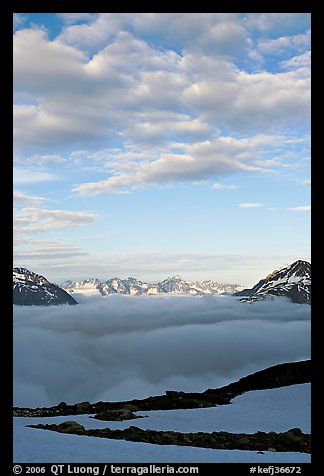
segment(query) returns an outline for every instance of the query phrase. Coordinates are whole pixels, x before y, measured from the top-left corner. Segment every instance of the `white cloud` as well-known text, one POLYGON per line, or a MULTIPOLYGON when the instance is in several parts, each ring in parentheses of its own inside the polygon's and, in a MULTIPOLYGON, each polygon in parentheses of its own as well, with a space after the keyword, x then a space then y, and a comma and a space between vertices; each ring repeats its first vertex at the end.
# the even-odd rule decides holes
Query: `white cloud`
POLYGON ((311 186, 311 179, 307 179, 303 181, 303 184, 307 186, 311 186))
POLYGON ((60 14, 62 18, 68 25, 58 37, 60 42, 71 45, 87 53, 92 53, 97 51, 107 45, 108 41, 121 30, 121 24, 118 14, 108 13, 102 13, 98 14, 60 14), (81 20, 86 20, 86 22, 81 24, 68 24, 81 20), (83 15, 80 17, 73 17, 76 15, 83 15))
MULTIPOLYGON (((234 129, 241 132, 252 128, 277 132, 280 127, 304 122, 309 115, 310 109, 310 69, 300 75, 299 70, 282 73, 259 72, 249 73, 239 70, 233 65, 218 60, 202 66, 204 74, 198 77, 184 92, 184 99, 203 120, 212 121, 216 124, 220 122, 226 130, 234 129)), ((187 62, 199 65, 200 60, 190 56, 187 62)))
POLYGON ((235 185, 227 185, 219 183, 214 183, 212 186, 213 189, 220 190, 226 189, 229 190, 234 190, 239 188, 239 186, 235 185))
POLYGON ((134 113, 132 119, 130 119, 127 125, 127 129, 124 134, 127 138, 128 142, 148 144, 160 143, 169 139, 173 138, 176 133, 179 141, 186 139, 197 140, 209 136, 212 131, 212 127, 207 123, 198 118, 194 119, 189 114, 182 114, 170 111, 148 111, 144 113, 142 112, 134 113))
POLYGON ((119 169, 117 161, 113 161, 113 171, 114 175, 102 181, 81 184, 72 190, 82 195, 93 195, 101 193, 114 193, 125 190, 136 190, 167 183, 170 184, 189 181, 194 182, 198 180, 210 179, 235 172, 267 172, 268 170, 255 163, 255 155, 266 148, 270 148, 279 141, 277 137, 262 135, 258 135, 250 138, 218 137, 205 141, 197 142, 192 144, 182 143, 180 148, 178 143, 173 144, 173 150, 170 146, 168 152, 162 152, 150 160, 134 161, 128 161, 126 168, 124 162, 119 169))
POLYGON ((305 69, 305 74, 309 74, 309 72, 311 65, 311 53, 312 52, 308 51, 307 52, 294 56, 291 58, 280 63, 282 68, 288 70, 292 69, 304 71, 305 69))
POLYGON ((35 164, 36 163, 40 164, 57 163, 61 163, 65 162, 65 160, 61 155, 55 154, 44 154, 42 155, 37 155, 30 158, 29 161, 35 164))
POLYGON ((289 208, 286 210, 297 212, 306 212, 311 210, 311 206, 309 205, 305 205, 307 206, 298 206, 289 208))
POLYGON ((239 204, 239 207, 242 208, 259 208, 264 206, 263 204, 257 203, 243 203, 239 204))
POLYGON ((310 13, 251 13, 244 17, 244 23, 248 28, 259 30, 260 32, 270 34, 274 36, 280 36, 288 31, 292 33, 296 33, 301 29, 305 29, 310 27, 311 15, 310 13))
POLYGON ((121 400, 146 397, 163 393, 167 390, 198 391, 219 387, 248 374, 275 364, 309 358, 310 352, 310 306, 290 303, 280 297, 270 303, 264 302, 247 305, 231 297, 175 298, 131 298, 123 296, 112 296, 108 299, 86 300, 76 306, 55 306, 44 308, 37 306, 14 306, 14 404, 20 406, 40 406, 57 404, 61 401, 75 403, 80 401, 121 400))
POLYGON ((17 266, 23 266, 27 268, 31 268, 34 272, 42 273, 44 269, 44 260, 46 263, 45 268, 53 266, 54 268, 61 263, 73 260, 75 257, 80 260, 80 256, 88 255, 86 251, 77 246, 51 240, 36 240, 33 238, 23 238, 21 236, 14 240, 15 247, 13 255, 13 259, 17 266))
POLYGON ((310 29, 304 34, 299 34, 291 36, 283 36, 278 38, 272 39, 263 39, 258 42, 258 48, 262 54, 270 54, 272 55, 281 54, 287 51, 302 51, 310 48, 311 37, 310 36, 310 29))
MULTIPOLYGON (((309 112, 310 100, 310 71, 304 68, 295 68, 291 71, 280 73, 261 72, 247 73, 231 63, 209 53, 202 54, 189 47, 180 54, 170 49, 160 49, 127 32, 118 30, 90 60, 79 48, 76 43, 69 45, 60 37, 53 40, 48 39, 45 32, 40 30, 21 30, 14 35, 14 90, 30 99, 28 103, 16 105, 14 113, 14 135, 16 147, 22 151, 52 147, 68 145, 72 147, 77 143, 80 148, 92 144, 97 146, 118 138, 126 143, 151 143, 158 140, 165 143, 175 136, 192 140, 221 131, 243 133, 252 128, 258 131, 276 132, 297 123, 303 123, 309 112), (158 122, 158 117, 162 118, 163 124, 158 122)), ((213 27, 223 34, 235 25, 237 30, 236 16, 224 23, 214 20, 207 20, 205 15, 199 17, 199 26, 210 22, 210 35, 213 27)), ((79 29, 94 28, 97 21, 119 23, 120 17, 113 14, 98 15, 94 23, 70 26, 79 29)), ((176 23, 183 19, 183 13, 171 17, 176 23)), ((190 15, 184 20, 197 26, 190 15)))
POLYGON ((44 197, 36 196, 32 196, 26 195, 21 192, 17 191, 13 191, 13 203, 19 205, 38 205, 45 201, 47 199, 44 197))
POLYGON ((51 181, 58 179, 55 174, 33 168, 33 167, 29 168, 14 166, 13 171, 13 183, 17 185, 22 184, 26 184, 51 181))
POLYGON ((76 89, 83 85, 82 65, 87 61, 87 57, 80 51, 68 45, 65 45, 56 40, 50 41, 47 36, 45 30, 35 29, 25 29, 16 32, 14 35, 13 45, 14 69, 14 85, 17 90, 26 90, 31 93, 35 92, 39 95, 50 90, 57 92, 62 91, 73 80, 76 89))
POLYGON ((249 45, 247 31, 236 21, 231 20, 227 21, 224 21, 211 25, 202 35, 198 40, 195 45, 199 49, 206 53, 213 55, 218 55, 231 57, 240 53, 244 53, 249 45))
POLYGON ((94 213, 62 210, 56 210, 42 209, 34 207, 30 207, 28 208, 22 208, 15 211, 14 224, 18 232, 24 234, 46 232, 50 230, 54 230, 78 226, 94 222, 98 215, 94 213))

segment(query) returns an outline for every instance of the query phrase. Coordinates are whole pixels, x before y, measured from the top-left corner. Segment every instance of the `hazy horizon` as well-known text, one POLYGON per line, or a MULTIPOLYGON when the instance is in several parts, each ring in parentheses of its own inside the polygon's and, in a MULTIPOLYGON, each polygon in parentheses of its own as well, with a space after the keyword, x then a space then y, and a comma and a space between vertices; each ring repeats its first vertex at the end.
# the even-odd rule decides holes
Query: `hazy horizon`
MULTIPOLYGON (((255 281, 245 285, 235 281, 236 280, 228 281, 222 281, 219 279, 206 278, 198 279, 191 278, 187 276, 181 275, 180 277, 179 273, 171 273, 163 275, 159 278, 151 279, 146 279, 137 273, 129 274, 125 275, 82 275, 82 274, 75 277, 68 275, 68 277, 63 277, 60 279, 53 280, 58 284, 63 284, 67 281, 76 281, 80 282, 89 279, 98 279, 103 282, 110 279, 117 278, 124 280, 131 278, 135 278, 141 281, 146 282, 151 284, 155 284, 169 278, 173 278, 179 276, 182 280, 187 281, 195 281, 199 282, 208 281, 212 281, 224 284, 236 284, 243 287, 248 286, 252 287, 260 280, 266 277, 267 275, 272 273, 276 269, 272 269, 267 273, 261 276, 255 281)), ((284 267, 288 264, 292 264, 291 262, 276 268, 277 270, 284 267)), ((311 259, 305 259, 304 261, 311 263, 311 259)), ((24 266, 13 266, 15 267, 28 268, 24 266)), ((29 271, 37 272, 34 269, 29 269, 29 271)), ((48 274, 44 277, 50 280, 48 274)), ((40 272, 36 274, 44 275, 44 273, 40 272)), ((235 273, 234 274, 232 270, 233 277, 235 273)))

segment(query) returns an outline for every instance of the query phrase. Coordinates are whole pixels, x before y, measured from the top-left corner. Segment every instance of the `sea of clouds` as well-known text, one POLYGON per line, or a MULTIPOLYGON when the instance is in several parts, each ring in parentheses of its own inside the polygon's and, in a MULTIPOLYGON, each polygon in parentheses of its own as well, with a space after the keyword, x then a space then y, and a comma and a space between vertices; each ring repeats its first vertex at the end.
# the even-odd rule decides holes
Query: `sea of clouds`
POLYGON ((47 307, 33 306, 14 306, 14 406, 40 406, 55 405, 62 401, 73 403, 82 401, 123 400, 161 394, 168 390, 199 391, 222 386, 250 373, 279 363, 306 359, 310 357, 310 306, 290 303, 284 297, 253 303, 241 303, 238 298, 228 296, 176 297, 172 296, 132 297, 117 295, 104 298, 93 298, 77 297, 80 305, 47 307))

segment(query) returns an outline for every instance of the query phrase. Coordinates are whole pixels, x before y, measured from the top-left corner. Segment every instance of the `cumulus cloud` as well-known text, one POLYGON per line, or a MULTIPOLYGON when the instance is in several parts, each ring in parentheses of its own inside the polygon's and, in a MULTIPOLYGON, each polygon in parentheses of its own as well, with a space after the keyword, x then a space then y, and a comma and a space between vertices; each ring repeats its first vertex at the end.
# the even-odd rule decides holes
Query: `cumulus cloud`
POLYGON ((22 406, 52 405, 63 401, 74 403, 78 401, 121 400, 163 393, 166 390, 202 391, 206 389, 219 387, 247 374, 278 363, 308 358, 310 354, 310 308, 306 305, 295 305, 279 297, 273 301, 248 304, 239 302, 236 298, 211 296, 199 297, 130 298, 123 295, 97 299, 85 299, 77 306, 44 307, 14 307, 14 404, 22 406))
MULTIPOLYGON (((184 100, 205 120, 221 121, 226 128, 232 128, 241 132, 251 127, 260 130, 267 127, 269 131, 278 131, 278 124, 295 124, 299 121, 305 122, 305 117, 309 117, 310 105, 310 73, 309 69, 301 75, 298 69, 281 73, 261 72, 250 73, 240 70, 232 64, 217 59, 202 66, 204 74, 198 77, 184 92, 184 100), (216 77, 214 71, 219 71, 216 77)), ((193 57, 192 61, 196 65, 200 63, 199 59, 193 57)))
POLYGON ((308 51, 306 52, 292 57, 287 60, 281 62, 281 67, 288 70, 293 69, 301 71, 302 73, 304 70, 307 75, 311 66, 311 53, 312 52, 308 51))
POLYGON ((244 23, 248 28, 259 30, 260 32, 275 36, 279 36, 290 31, 292 34, 296 32, 297 33, 300 28, 309 28, 311 19, 310 13, 252 13, 245 17, 244 18, 244 23))
POLYGON ((214 55, 216 46, 222 49, 222 45, 232 50, 243 45, 244 29, 235 16, 220 17, 201 14, 197 16, 188 14, 145 14, 141 19, 131 20, 120 14, 100 14, 93 22, 68 26, 61 35, 51 40, 43 30, 30 29, 20 30, 14 35, 14 87, 16 92, 29 100, 16 105, 14 109, 14 136, 17 149, 24 151, 48 146, 84 144, 100 144, 117 138, 135 143, 149 143, 153 140, 168 141, 175 135, 189 139, 212 133, 216 130, 243 133, 252 128, 257 131, 268 130, 274 133, 289 125, 303 122, 309 113, 310 95, 309 69, 295 67, 284 73, 260 72, 246 72, 220 55, 214 55), (171 48, 160 47, 121 29, 118 25, 125 20, 142 32, 155 22, 166 22, 169 15, 175 32, 183 32, 178 23, 183 21, 191 35, 198 28, 200 42, 210 43, 205 53, 197 52, 192 44, 180 54, 171 48), (78 40, 66 40, 70 36, 77 36, 88 45, 98 40, 103 43, 96 53, 89 56, 83 52, 78 40), (174 112, 172 120, 163 120, 164 114, 174 112), (236 45, 229 43, 229 36, 236 45))
POLYGON ((107 44, 108 40, 118 33, 120 31, 121 27, 120 19, 118 14, 104 13, 97 14, 85 13, 61 13, 57 15, 68 25, 59 36, 59 39, 61 43, 72 45, 88 53, 97 51, 107 44), (81 19, 82 24, 72 24, 75 22, 80 22, 81 19))
POLYGON ((258 49, 264 54, 281 54, 287 50, 298 51, 302 51, 310 48, 310 43, 311 39, 310 34, 310 29, 304 34, 299 34, 291 36, 283 36, 278 38, 272 39, 263 39, 258 42, 258 49))

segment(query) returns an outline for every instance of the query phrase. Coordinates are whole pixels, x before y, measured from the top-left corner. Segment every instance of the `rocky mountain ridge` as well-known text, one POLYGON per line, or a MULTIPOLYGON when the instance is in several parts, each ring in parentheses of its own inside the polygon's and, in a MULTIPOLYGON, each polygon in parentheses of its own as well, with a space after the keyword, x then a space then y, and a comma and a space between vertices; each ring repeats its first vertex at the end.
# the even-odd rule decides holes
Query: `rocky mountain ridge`
POLYGON ((13 298, 14 304, 23 305, 31 305, 74 304, 78 302, 70 295, 99 296, 105 296, 115 294, 120 294, 134 296, 147 296, 168 294, 201 296, 206 294, 229 295, 240 297, 242 302, 253 302, 276 296, 288 297, 294 303, 305 304, 311 304, 311 265, 306 261, 299 260, 274 271, 257 283, 253 288, 243 289, 237 284, 225 284, 208 280, 201 282, 183 280, 180 276, 176 275, 153 284, 145 282, 133 277, 129 277, 125 279, 113 278, 103 281, 95 278, 91 278, 81 281, 66 281, 60 285, 52 284, 43 276, 23 268, 13 268, 13 298))
POLYGON ((308 261, 299 260, 276 271, 274 271, 265 278, 260 280, 253 288, 244 290, 234 293, 234 296, 242 296, 241 302, 250 302, 259 301, 271 296, 282 296, 287 297, 293 302, 301 304, 311 304, 311 265, 308 261))
POLYGON ((56 285, 50 282, 43 276, 33 272, 25 268, 13 268, 13 304, 18 305, 55 305, 66 304, 73 305, 77 304, 76 300, 63 289, 56 285))
POLYGON ((81 281, 66 281, 60 286, 71 294, 97 295, 123 294, 128 295, 154 295, 170 293, 175 294, 203 295, 206 294, 232 294, 242 288, 237 284, 225 284, 207 280, 202 282, 194 281, 189 281, 183 280, 180 276, 176 275, 157 283, 150 283, 144 282, 133 277, 129 277, 125 279, 117 278, 117 277, 102 281, 96 278, 91 278, 81 281))

